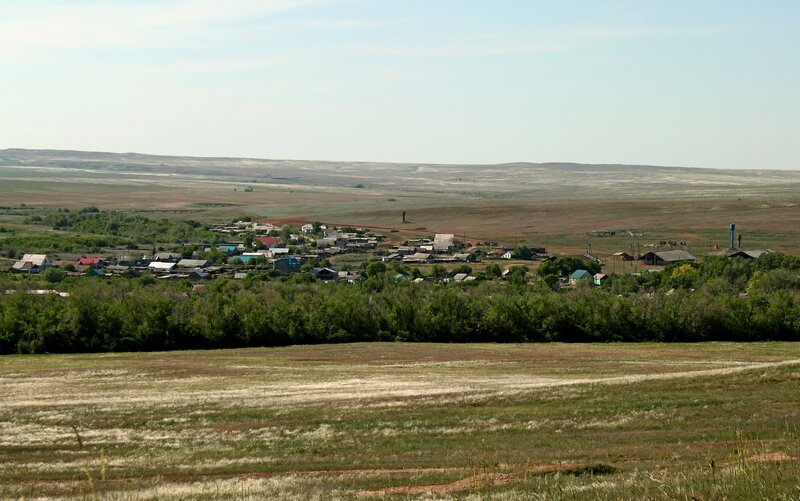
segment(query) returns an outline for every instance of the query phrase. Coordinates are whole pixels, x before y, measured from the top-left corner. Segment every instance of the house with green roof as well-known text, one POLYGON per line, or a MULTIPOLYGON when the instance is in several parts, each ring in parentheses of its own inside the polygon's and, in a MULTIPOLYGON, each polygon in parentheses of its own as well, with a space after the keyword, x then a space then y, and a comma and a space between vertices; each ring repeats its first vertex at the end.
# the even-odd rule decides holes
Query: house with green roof
POLYGON ((569 285, 576 285, 578 282, 586 280, 591 281, 593 280, 593 275, 587 270, 580 269, 573 272, 569 277, 569 285))

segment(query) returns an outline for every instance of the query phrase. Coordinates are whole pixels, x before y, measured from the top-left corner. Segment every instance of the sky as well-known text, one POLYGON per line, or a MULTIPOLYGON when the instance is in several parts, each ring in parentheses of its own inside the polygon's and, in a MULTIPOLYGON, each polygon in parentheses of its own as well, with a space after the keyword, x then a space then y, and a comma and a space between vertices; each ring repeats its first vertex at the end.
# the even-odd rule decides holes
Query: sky
POLYGON ((288 159, 490 164, 519 161, 641 164, 696 167, 800 169, 800 3, 795 0, 651 0, 447 0, 1 0, 0 5, 0 148, 43 148, 204 156, 227 156, 288 159))

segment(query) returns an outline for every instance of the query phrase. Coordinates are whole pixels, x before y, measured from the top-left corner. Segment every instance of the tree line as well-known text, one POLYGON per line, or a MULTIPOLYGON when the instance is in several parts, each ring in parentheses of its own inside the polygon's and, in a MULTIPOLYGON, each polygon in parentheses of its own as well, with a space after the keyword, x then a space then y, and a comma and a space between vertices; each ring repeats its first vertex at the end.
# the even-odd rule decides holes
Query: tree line
MULTIPOLYGON (((800 259, 773 253, 755 260, 708 258, 695 265, 679 265, 666 268, 663 272, 636 276, 613 276, 604 287, 584 285, 555 292, 542 276, 509 282, 489 281, 455 284, 394 282, 389 271, 375 270, 363 285, 277 279, 255 275, 244 281, 218 279, 196 292, 188 282, 162 282, 149 278, 107 281, 78 278, 59 284, 70 296, 32 295, 21 292, 0 295, 0 353, 138 351, 265 346, 366 341, 498 342, 613 342, 658 341, 662 342, 788 340, 800 340, 800 259)), ((3 290, 29 284, 3 276, 0 280, 3 290)))

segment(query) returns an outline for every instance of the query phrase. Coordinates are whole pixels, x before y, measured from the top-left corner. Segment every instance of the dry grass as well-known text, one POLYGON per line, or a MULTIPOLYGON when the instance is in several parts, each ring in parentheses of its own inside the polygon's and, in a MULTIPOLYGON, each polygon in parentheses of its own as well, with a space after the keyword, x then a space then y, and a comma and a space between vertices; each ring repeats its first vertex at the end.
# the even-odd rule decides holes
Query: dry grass
POLYGON ((202 352, 8 357, 0 359, 0 497, 78 497, 95 492, 108 499, 356 499, 363 496, 461 499, 473 492, 490 499, 537 499, 537 493, 570 492, 575 499, 591 499, 599 493, 630 492, 630 498, 649 496, 651 486, 673 495, 688 487, 707 492, 724 485, 737 490, 743 474, 759 480, 763 493, 783 492, 797 484, 790 475, 767 486, 762 478, 797 471, 800 448, 796 391, 800 376, 796 345, 772 343, 748 344, 717 343, 700 345, 480 345, 370 344, 202 352))

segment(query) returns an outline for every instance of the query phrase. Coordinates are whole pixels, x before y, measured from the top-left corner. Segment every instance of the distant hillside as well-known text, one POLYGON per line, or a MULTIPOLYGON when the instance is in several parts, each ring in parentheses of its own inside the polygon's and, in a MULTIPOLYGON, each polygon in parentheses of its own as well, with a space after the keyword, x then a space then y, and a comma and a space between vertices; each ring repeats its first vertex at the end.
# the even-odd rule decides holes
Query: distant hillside
POLYGON ((600 196, 604 194, 633 194, 651 191, 658 195, 678 194, 685 192, 719 194, 719 190, 765 188, 800 184, 800 171, 750 170, 735 170, 608 164, 540 163, 512 163, 493 165, 403 164, 372 162, 342 162, 237 158, 178 157, 141 154, 48 150, 0 149, 0 167, 11 167, 85 171, 111 174, 180 175, 257 181, 263 183, 284 183, 314 186, 359 186, 397 190, 456 193, 489 192, 510 194, 533 193, 569 193, 575 191, 600 196))

